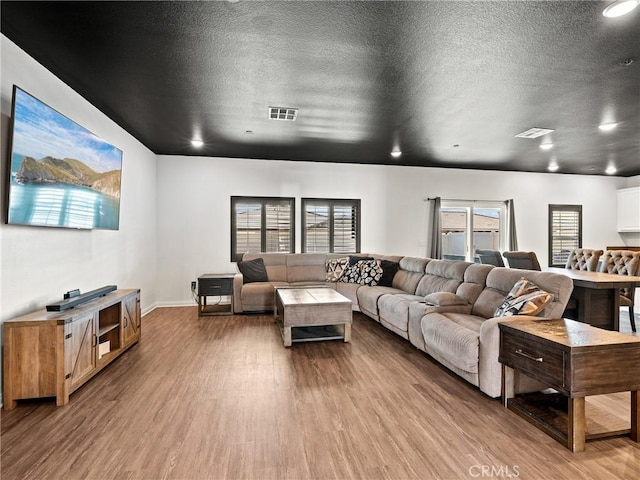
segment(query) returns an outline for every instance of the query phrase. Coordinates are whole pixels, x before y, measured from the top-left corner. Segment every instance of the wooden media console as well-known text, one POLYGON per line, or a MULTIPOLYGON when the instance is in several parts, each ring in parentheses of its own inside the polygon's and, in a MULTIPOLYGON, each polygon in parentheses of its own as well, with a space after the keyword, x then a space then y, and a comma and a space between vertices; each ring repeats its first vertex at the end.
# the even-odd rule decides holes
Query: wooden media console
POLYGON ((71 394, 141 338, 140 289, 129 289, 116 291, 68 310, 56 312, 43 310, 5 321, 3 325, 4 344, 3 361, 3 378, 4 382, 3 401, 5 411, 16 408, 17 400, 54 397, 58 406, 67 404, 71 394))

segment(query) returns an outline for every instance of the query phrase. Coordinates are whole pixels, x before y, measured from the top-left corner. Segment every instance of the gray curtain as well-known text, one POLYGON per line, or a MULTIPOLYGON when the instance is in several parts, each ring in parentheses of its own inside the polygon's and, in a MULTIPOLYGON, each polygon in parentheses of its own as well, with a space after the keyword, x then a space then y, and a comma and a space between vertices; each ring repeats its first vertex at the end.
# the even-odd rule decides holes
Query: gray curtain
POLYGON ((508 229, 509 235, 508 239, 509 251, 518 251, 518 246, 516 228, 514 207, 514 203, 513 199, 510 199, 505 202, 507 207, 508 213, 508 229))
POLYGON ((432 202, 431 217, 431 246, 429 256, 433 259, 440 259, 442 256, 441 224, 441 214, 440 216, 441 201, 441 197, 436 197, 428 200, 432 202))

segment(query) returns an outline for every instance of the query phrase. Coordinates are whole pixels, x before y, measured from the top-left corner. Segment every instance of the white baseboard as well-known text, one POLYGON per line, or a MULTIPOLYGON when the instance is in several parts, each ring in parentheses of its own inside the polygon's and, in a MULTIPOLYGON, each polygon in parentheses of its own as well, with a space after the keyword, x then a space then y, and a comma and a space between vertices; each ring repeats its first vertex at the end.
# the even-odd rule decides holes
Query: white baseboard
POLYGON ((197 304, 192 301, 187 302, 183 301, 167 301, 163 302, 158 302, 156 303, 154 308, 159 307, 178 307, 193 306, 197 306, 197 304))

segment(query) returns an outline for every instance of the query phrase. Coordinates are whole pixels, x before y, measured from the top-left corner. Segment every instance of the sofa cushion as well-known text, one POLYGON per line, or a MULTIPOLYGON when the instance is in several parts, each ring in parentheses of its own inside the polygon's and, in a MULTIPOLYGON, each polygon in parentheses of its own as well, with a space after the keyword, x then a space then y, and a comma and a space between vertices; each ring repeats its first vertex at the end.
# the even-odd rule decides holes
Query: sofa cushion
POLYGON ((424 316, 421 322, 421 327, 427 353, 431 353, 437 358, 445 359, 449 363, 465 372, 478 373, 479 351, 479 338, 480 326, 485 319, 471 315, 450 313, 431 313, 424 316))
POLYGON ((409 310, 409 305, 413 302, 420 302, 423 298, 414 295, 397 293, 399 294, 384 294, 378 298, 377 303, 381 322, 384 320, 387 324, 391 325, 397 330, 401 332, 407 332, 408 328, 409 310))
POLYGON ((239 269, 243 276, 243 283, 264 282, 268 281, 267 273, 263 258, 257 258, 249 261, 241 261, 237 263, 239 269))
POLYGON ((464 274, 467 268, 472 264, 467 262, 444 260, 430 261, 426 266, 425 270, 425 274, 419 283, 416 289, 416 294, 425 296, 431 293, 440 292, 450 292, 454 293, 464 280, 464 274))
POLYGON ((410 294, 415 294, 417 286, 424 274, 425 267, 429 263, 430 259, 418 257, 403 257, 399 263, 400 268, 394 277, 392 285, 395 288, 410 294))
POLYGON ((357 291, 357 297, 360 310, 376 320, 378 320, 379 315, 378 304, 378 300, 382 295, 389 294, 402 294, 407 293, 391 287, 375 286, 361 286, 357 291))
POLYGON ((299 254, 286 254, 286 260, 287 280, 289 283, 310 282, 317 282, 324 283, 326 280, 326 271, 325 266, 326 254, 322 253, 301 253, 299 254))
POLYGON ((337 258, 327 259, 325 263, 326 277, 326 281, 331 282, 338 282, 342 277, 346 268, 348 267, 349 263, 349 257, 343 257, 341 258, 337 258))
POLYGON ((501 305, 496 310, 494 316, 499 317, 517 315, 530 315, 534 316, 543 310, 546 305, 553 299, 553 295, 543 290, 535 284, 522 277, 513 287, 501 305))
POLYGON ((470 304, 474 304, 478 297, 485 287, 486 283, 486 279, 489 273, 494 267, 493 265, 483 264, 473 264, 468 266, 464 273, 464 280, 460 285, 456 291, 457 295, 467 300, 470 304))
POLYGON ((253 282, 255 283, 244 284, 241 293, 241 298, 244 311, 255 311, 272 310, 274 306, 274 287, 284 287, 289 285, 284 282, 253 282))
POLYGON ((424 296, 424 302, 430 305, 439 306, 469 305, 469 303, 467 300, 453 293, 449 292, 437 292, 424 296))
POLYGON ((486 288, 482 291, 477 300, 473 305, 472 314, 492 319, 496 310, 502 303, 508 293, 519 279, 523 277, 539 286, 546 291, 554 295, 553 299, 546 305, 540 315, 549 318, 560 318, 567 303, 573 289, 573 281, 565 275, 541 271, 530 271, 498 267, 494 267, 487 276, 486 283, 486 288))

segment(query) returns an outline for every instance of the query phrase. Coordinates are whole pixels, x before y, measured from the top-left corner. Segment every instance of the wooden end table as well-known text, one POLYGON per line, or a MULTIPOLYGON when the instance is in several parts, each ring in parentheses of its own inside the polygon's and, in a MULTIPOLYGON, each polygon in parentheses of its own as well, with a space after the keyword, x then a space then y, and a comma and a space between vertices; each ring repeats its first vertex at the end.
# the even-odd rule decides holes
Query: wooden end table
POLYGON ((343 339, 345 343, 351 341, 352 304, 350 300, 329 287, 318 286, 320 287, 281 287, 275 288, 274 315, 276 322, 280 327, 285 347, 290 347, 293 342, 301 342, 343 339))
POLYGON ((519 414, 565 445, 573 452, 584 451, 586 439, 628 434, 634 442, 638 442, 640 427, 640 405, 638 401, 638 391, 640 387, 640 338, 622 333, 602 329, 569 319, 519 319, 500 323, 500 351, 499 360, 502 364, 502 404, 519 414), (631 429, 590 436, 586 433, 585 396, 631 391, 631 429), (539 413, 524 401, 514 395, 514 376, 517 371, 546 384, 566 399, 566 428, 562 429, 548 421, 549 417, 539 413))
POLYGON ((235 274, 231 273, 225 274, 204 274, 198 278, 198 316, 217 315, 233 315, 233 281, 235 274), (207 297, 217 297, 218 301, 207 305, 207 297), (229 297, 229 302, 222 302, 222 297, 229 297))

